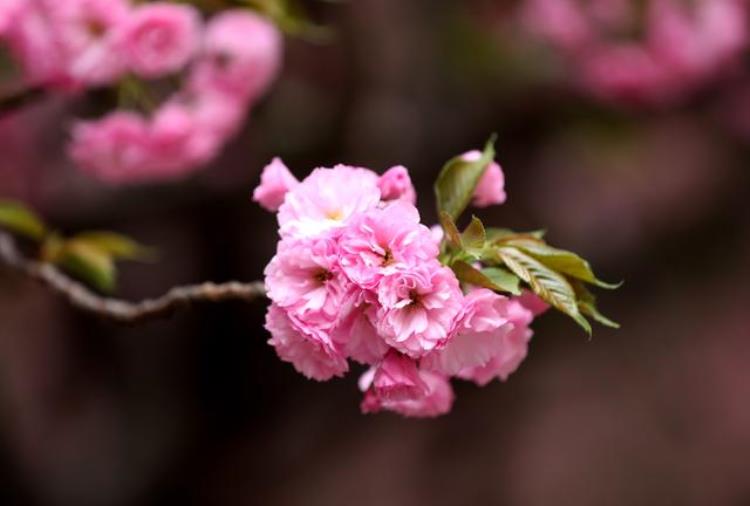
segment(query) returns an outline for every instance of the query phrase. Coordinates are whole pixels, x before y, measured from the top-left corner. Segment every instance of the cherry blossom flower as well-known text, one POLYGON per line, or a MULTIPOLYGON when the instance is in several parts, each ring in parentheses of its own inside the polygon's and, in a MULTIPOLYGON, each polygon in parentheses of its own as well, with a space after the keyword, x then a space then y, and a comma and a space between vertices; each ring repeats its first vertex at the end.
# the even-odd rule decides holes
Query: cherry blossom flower
POLYGON ((333 343, 325 333, 316 331, 315 327, 302 324, 286 311, 272 303, 266 315, 266 328, 271 334, 270 345, 274 347, 277 353, 282 360, 292 363, 296 370, 310 379, 325 381, 335 376, 341 376, 348 371, 348 365, 345 358, 337 351, 333 343))
POLYGON ((372 295, 363 290, 352 287, 349 293, 344 296, 344 303, 341 310, 341 316, 336 325, 331 331, 331 336, 346 356, 360 363, 372 365, 380 361, 390 348, 378 332, 373 322, 375 318, 377 309, 376 301, 372 300, 372 295))
POLYGON ((117 111, 100 120, 79 122, 73 127, 71 144, 68 149, 69 154, 82 170, 86 171, 107 182, 120 183, 131 181, 142 177, 144 168, 150 157, 148 127, 143 117, 134 113, 117 111))
POLYGON ((281 236, 305 237, 317 235, 323 232, 344 227, 352 217, 377 205, 380 200, 380 192, 377 186, 377 174, 365 169, 339 165, 333 168, 317 168, 300 184, 287 193, 285 200, 279 209, 278 216, 281 236))
POLYGON ((533 333, 529 326, 533 318, 533 313, 517 300, 511 299, 507 306, 507 314, 512 327, 509 332, 504 334, 502 343, 495 349, 495 354, 486 364, 475 367, 466 368, 458 372, 457 376, 462 378, 471 380, 481 386, 485 385, 495 378, 505 381, 511 373, 517 369, 528 353, 528 343, 533 333))
POLYGON ((423 356, 445 342, 449 337, 455 319, 461 309, 463 296, 459 288, 457 279, 451 270, 434 261, 424 263, 384 276, 378 288, 378 299, 381 306, 378 312, 377 321, 378 330, 392 347, 415 358, 423 356))
POLYGON ((15 18, 24 6, 24 0, 6 0, 0 4, 0 37, 2 37, 6 32, 13 22, 15 18))
POLYGON ((448 375, 454 375, 467 368, 483 366, 502 352, 502 348, 506 342, 506 336, 513 328, 508 310, 509 303, 508 299, 487 289, 480 288, 472 291, 464 297, 464 303, 450 338, 443 346, 422 358, 422 366, 448 375))
POLYGON ((344 296, 348 291, 348 282, 338 268, 338 244, 330 237, 287 239, 280 242, 277 253, 265 270, 268 297, 278 305, 296 316, 299 320, 315 325, 320 328, 329 329, 335 325, 338 319, 344 296))
POLYGON ((530 33, 550 43, 571 64, 572 74, 582 87, 603 100, 642 105, 668 105, 681 99, 708 81, 720 76, 738 62, 741 52, 748 42, 748 4, 743 0, 648 0, 640 3, 623 0, 525 0, 522 5, 521 16, 530 33))
POLYGON ((342 234, 340 241, 342 254, 341 265, 348 278, 361 287, 369 289, 374 288, 383 276, 413 265, 433 259, 438 255, 438 249, 431 237, 429 229, 420 224, 419 213, 413 205, 401 200, 397 200, 383 207, 372 208, 356 217, 342 234))
MULTIPOLYGON (((510 299, 485 288, 466 286, 466 296, 450 264, 451 250, 441 250, 442 230, 421 225, 419 212, 404 194, 410 180, 403 167, 392 168, 380 177, 369 169, 344 166, 316 169, 302 181, 297 181, 280 159, 274 159, 263 171, 260 185, 254 190, 254 199, 271 211, 278 209, 280 236, 277 252, 264 271, 267 295, 272 301, 266 325, 272 336, 270 343, 281 357, 309 378, 323 380, 347 372, 349 359, 371 367, 360 378, 360 389, 365 393, 360 407, 364 413, 391 411, 410 417, 433 417, 450 411, 455 397, 449 380, 454 377, 484 384, 497 377, 505 380, 525 358, 531 333, 529 325, 535 316, 549 306, 529 291, 510 299)), ((494 181, 487 184, 495 203, 504 189, 494 181)))
POLYGON ((214 127, 209 114, 212 110, 198 108, 195 103, 190 104, 171 100, 158 109, 151 119, 136 113, 116 111, 98 120, 80 121, 75 124, 68 150, 71 157, 82 169, 108 183, 119 184, 153 181, 164 181, 181 177, 208 161, 216 155, 225 138, 214 127))
POLYGON ((208 164, 241 126, 247 112, 277 74, 281 63, 282 35, 270 21, 244 10, 229 10, 211 17, 205 25, 196 7, 165 2, 132 3, 128 0, 3 0, 0 4, 0 41, 18 63, 28 85, 66 93, 78 93, 89 87, 121 85, 128 89, 134 85, 135 95, 144 99, 128 106, 128 112, 115 108, 98 119, 75 122, 68 150, 84 171, 110 184, 168 181, 183 177, 208 164), (144 105, 152 96, 147 81, 169 77, 179 85, 154 107, 144 105), (99 137, 105 144, 89 150, 85 146, 99 137), (130 80, 121 81, 127 73, 130 80))
POLYGON ((67 71, 73 81, 81 84, 92 85, 110 84, 125 72, 125 61, 117 47, 119 30, 127 21, 131 11, 129 2, 125 0, 68 0, 54 4, 51 11, 54 25, 52 29, 57 31, 57 36, 65 51, 67 71))
POLYGON ((692 6, 673 0, 653 0, 648 21, 649 35, 649 42, 657 58, 664 63, 677 78, 699 80, 711 77, 720 67, 739 55, 747 42, 748 35, 747 6, 738 0, 700 0, 693 2, 692 6))
POLYGON ((638 44, 620 44, 618 45, 604 45, 592 48, 580 63, 581 71, 579 78, 582 84, 590 90, 592 94, 604 100, 634 104, 649 104, 668 103, 679 97, 682 91, 664 66, 654 56, 650 51, 638 44))
POLYGON ((428 392, 428 388, 421 376, 415 360, 392 350, 385 356, 381 362, 371 369, 371 381, 366 375, 364 381, 370 383, 367 389, 381 401, 403 401, 423 398, 428 392))
POLYGON ((366 393, 361 405, 363 413, 374 413, 384 410, 392 411, 408 417, 434 417, 442 415, 450 411, 455 397, 449 381, 445 376, 428 371, 419 370, 419 378, 426 388, 420 395, 410 398, 399 399, 385 398, 378 394, 378 389, 370 388, 374 383, 376 371, 368 371, 360 381, 360 386, 366 393))
POLYGON ((29 86, 43 86, 63 90, 71 89, 73 85, 67 72, 64 47, 58 39, 51 15, 52 11, 48 7, 47 3, 51 0, 28 0, 19 7, 11 7, 3 38, 14 60, 18 62, 22 70, 24 79, 29 86))
POLYGON ((139 76, 151 78, 175 72, 183 68, 193 56, 198 47, 200 32, 200 17, 194 7, 160 2, 143 4, 136 8, 121 29, 120 40, 122 53, 129 68, 139 76))
POLYGON ((242 100, 252 99, 257 97, 265 91, 278 72, 282 56, 282 45, 280 31, 267 20, 255 14, 242 10, 230 10, 214 16, 208 23, 200 57, 190 78, 190 85, 193 89, 202 90, 207 88, 217 90, 242 100))

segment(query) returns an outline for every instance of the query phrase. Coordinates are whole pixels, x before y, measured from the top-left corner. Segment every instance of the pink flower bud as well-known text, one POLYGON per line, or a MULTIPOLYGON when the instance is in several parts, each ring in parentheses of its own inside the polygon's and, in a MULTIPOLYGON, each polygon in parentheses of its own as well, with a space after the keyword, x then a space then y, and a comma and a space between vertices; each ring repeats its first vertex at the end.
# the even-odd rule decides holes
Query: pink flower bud
POLYGON ((263 169, 261 176, 261 182, 259 186, 255 188, 252 198, 266 209, 272 212, 276 212, 284 201, 285 195, 293 188, 297 186, 299 182, 292 174, 281 159, 277 157, 263 169))
POLYGON ((391 168, 384 173, 380 178, 378 182, 378 186, 381 192, 381 196, 382 200, 394 200, 399 199, 407 201, 413 205, 416 204, 416 192, 412 184, 408 171, 405 167, 399 165, 391 168))
MULTIPOLYGON (((505 181, 503 172, 499 164, 493 161, 488 166, 480 179, 474 192, 472 203, 475 207, 487 207, 492 205, 505 203, 506 195, 504 188, 505 181)), ((482 157, 481 152, 475 150, 466 153, 461 157, 466 161, 470 162, 479 160, 482 157)))

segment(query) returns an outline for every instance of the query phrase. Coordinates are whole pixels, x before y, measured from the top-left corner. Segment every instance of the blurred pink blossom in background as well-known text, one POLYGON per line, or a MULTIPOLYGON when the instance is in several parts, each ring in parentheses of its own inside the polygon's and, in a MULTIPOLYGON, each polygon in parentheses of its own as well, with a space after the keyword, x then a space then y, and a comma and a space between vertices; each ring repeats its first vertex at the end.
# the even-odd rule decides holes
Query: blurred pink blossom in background
POLYGON ((190 90, 199 93, 204 90, 218 91, 237 98, 239 102, 252 101, 264 93, 279 71, 282 54, 282 43, 280 31, 267 20, 244 11, 235 11, 229 10, 214 16, 207 25, 200 56, 191 74, 188 78, 190 90))
POLYGON ((73 140, 70 149, 70 155, 82 170, 92 173, 104 180, 115 183, 123 182, 139 177, 143 177, 142 171, 146 166, 149 156, 149 136, 146 121, 137 113, 118 111, 110 114, 102 120, 94 122, 79 122, 72 131, 73 140))
POLYGON ((266 90, 279 70, 282 54, 282 38, 277 28, 269 21, 247 10, 227 10, 209 19, 205 25, 199 12, 193 6, 156 2, 136 6, 125 0, 72 0, 64 2, 49 0, 16 0, 0 9, 0 43, 5 43, 13 57, 21 66, 26 83, 56 91, 81 93, 88 87, 110 85, 137 97, 141 104, 124 103, 99 118, 79 121, 73 126, 69 154, 82 170, 108 183, 117 184, 172 180, 184 177, 210 162, 241 126, 248 111, 266 90), (179 86, 168 96, 155 102, 148 80, 175 77, 179 86))
POLYGON ((118 33, 120 50, 130 70, 141 77, 152 78, 175 72, 184 67, 192 57, 199 44, 200 15, 193 7, 161 3, 143 4, 134 9, 130 16, 123 20, 118 33))
POLYGON ((523 22, 530 32, 555 47, 572 66, 571 72, 584 88, 605 100, 647 104, 666 104, 674 102, 731 69, 748 42, 747 5, 744 0, 649 0, 641 3, 618 0, 526 0, 521 10, 523 22))

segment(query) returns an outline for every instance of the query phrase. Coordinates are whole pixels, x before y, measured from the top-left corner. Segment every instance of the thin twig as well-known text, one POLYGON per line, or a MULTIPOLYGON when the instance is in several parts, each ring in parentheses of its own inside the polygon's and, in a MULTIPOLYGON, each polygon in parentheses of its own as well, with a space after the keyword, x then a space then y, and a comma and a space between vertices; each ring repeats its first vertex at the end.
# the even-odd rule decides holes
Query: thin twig
POLYGON ((7 95, 0 96, 0 117, 15 111, 28 104, 40 99, 44 96, 44 91, 40 88, 26 88, 7 95))
POLYGON ((72 279, 51 264, 26 258, 20 251, 13 237, 5 232, 0 231, 0 263, 33 279, 47 286, 66 299, 74 307, 106 319, 121 323, 136 323, 169 315, 179 308, 194 302, 217 302, 229 300, 239 300, 250 302, 265 296, 265 289, 263 283, 258 281, 248 283, 230 282, 221 284, 207 283, 196 285, 174 287, 161 297, 134 302, 104 297, 95 293, 79 282, 72 279))

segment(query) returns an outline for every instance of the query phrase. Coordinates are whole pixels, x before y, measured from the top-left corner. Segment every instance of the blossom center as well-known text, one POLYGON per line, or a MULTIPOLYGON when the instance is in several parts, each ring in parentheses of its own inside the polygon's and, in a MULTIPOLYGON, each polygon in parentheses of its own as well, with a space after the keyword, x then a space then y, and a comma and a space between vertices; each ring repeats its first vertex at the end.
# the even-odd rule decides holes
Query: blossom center
POLYGON ((324 269, 321 269, 314 274, 313 277, 316 281, 322 284, 328 281, 333 278, 333 274, 329 271, 324 269))
POLYGON ((394 259, 392 251, 388 248, 385 248, 383 256, 382 266, 388 266, 394 263, 395 259, 394 259))
POLYGON ((343 218, 343 214, 341 210, 340 209, 336 209, 327 212, 326 215, 327 218, 334 221, 341 221, 343 218))
POLYGON ((218 52, 213 55, 213 61, 216 66, 220 69, 228 69, 232 61, 232 55, 226 52, 218 52))
POLYGON ((86 27, 85 27, 87 32, 92 38, 97 39, 101 38, 106 32, 107 28, 103 23, 99 21, 94 19, 87 20, 86 27))
POLYGON ((422 298, 421 294, 414 290, 413 290, 409 292, 409 296, 410 302, 407 307, 412 308, 417 307, 415 306, 421 305, 422 299, 422 298))

